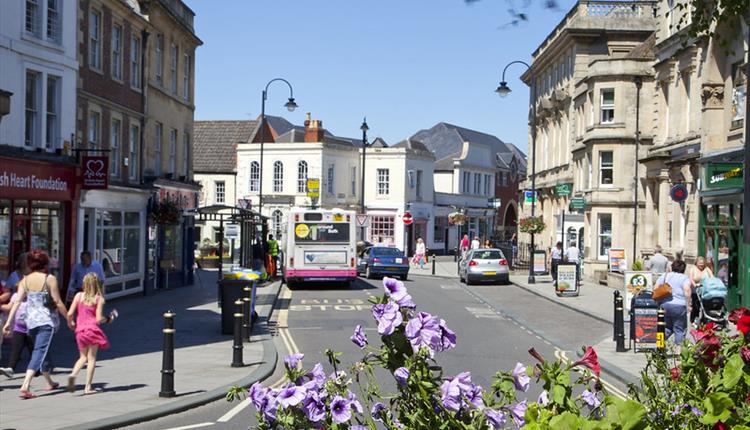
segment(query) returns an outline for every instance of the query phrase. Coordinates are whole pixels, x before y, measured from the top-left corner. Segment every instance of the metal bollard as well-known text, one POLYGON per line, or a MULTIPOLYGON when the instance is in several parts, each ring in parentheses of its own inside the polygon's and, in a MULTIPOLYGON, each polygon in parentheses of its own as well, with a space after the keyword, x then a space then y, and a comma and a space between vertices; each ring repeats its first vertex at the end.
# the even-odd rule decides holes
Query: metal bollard
POLYGON ((666 328, 665 316, 665 312, 661 307, 657 314, 657 324, 656 343, 657 351, 661 354, 665 354, 666 342, 666 338, 665 334, 666 328))
POLYGON ((616 352, 626 352, 624 341, 625 334, 624 336, 623 303, 623 297, 619 294, 615 296, 615 325, 616 335, 615 333, 616 341, 616 352))
POLYGON ((617 320, 617 303, 618 299, 621 295, 621 294, 618 290, 614 290, 613 295, 613 336, 612 340, 616 342, 617 336, 617 327, 615 323, 617 320))
POLYGON ((458 258, 458 248, 456 248, 454 254, 454 262, 457 262, 458 258))
POLYGON ((238 299, 234 302, 235 306, 234 321, 234 332, 233 353, 233 357, 231 367, 240 367, 244 366, 243 359, 243 344, 242 331, 243 309, 243 301, 238 299))
POLYGON ((252 288, 248 286, 243 288, 243 308, 242 331, 242 338, 249 342, 250 340, 252 328, 251 313, 251 296, 252 288))
POLYGON ((170 310, 163 314, 165 323, 163 331, 164 335, 162 368, 161 373, 161 389, 159 393, 159 397, 175 397, 174 384, 174 333, 175 335, 174 321, 175 313, 170 310))
POLYGON ((432 258, 432 275, 435 275, 436 269, 435 253, 434 255, 433 253, 432 258))

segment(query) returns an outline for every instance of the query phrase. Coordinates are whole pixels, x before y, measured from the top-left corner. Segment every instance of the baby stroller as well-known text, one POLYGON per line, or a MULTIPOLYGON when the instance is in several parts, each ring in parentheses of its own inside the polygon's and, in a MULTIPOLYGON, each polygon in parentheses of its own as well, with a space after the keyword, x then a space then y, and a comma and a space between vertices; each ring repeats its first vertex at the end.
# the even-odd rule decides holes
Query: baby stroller
POLYGON ((704 278, 700 284, 702 285, 695 290, 698 296, 698 303, 699 313, 697 319, 698 325, 704 325, 710 322, 720 326, 722 329, 726 328, 728 313, 726 307, 727 288, 722 280, 718 278, 704 278))

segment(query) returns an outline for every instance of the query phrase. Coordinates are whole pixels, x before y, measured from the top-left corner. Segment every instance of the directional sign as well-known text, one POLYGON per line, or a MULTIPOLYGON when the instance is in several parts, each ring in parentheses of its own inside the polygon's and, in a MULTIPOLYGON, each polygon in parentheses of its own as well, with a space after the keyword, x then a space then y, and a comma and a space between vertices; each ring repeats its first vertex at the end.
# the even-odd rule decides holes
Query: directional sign
POLYGON ((315 178, 308 178, 306 183, 307 187, 307 196, 310 197, 315 198, 319 197, 319 179, 315 178))
POLYGON ((413 220, 413 219, 412 215, 409 212, 405 212, 403 216, 402 215, 402 220, 405 225, 409 225, 412 224, 413 220))
POLYGON ((362 214, 357 214, 356 217, 357 226, 362 227, 369 227, 370 222, 370 218, 368 215, 362 214))

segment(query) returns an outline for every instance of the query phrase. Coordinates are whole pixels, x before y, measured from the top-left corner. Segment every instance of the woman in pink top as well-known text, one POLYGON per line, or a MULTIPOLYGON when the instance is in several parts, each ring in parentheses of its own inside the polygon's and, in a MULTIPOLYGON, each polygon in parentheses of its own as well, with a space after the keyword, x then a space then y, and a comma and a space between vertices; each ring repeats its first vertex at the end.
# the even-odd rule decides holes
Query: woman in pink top
POLYGON ((103 323, 110 323, 118 316, 115 310, 107 317, 102 316, 105 300, 102 293, 101 282, 95 273, 89 273, 83 277, 83 291, 76 294, 71 305, 68 315, 70 320, 77 312, 75 326, 75 336, 80 355, 73 368, 68 380, 68 391, 75 392, 75 378, 85 363, 87 366, 87 375, 84 394, 91 394, 96 392, 92 387, 92 383, 96 362, 97 353, 99 349, 107 349, 110 345, 106 336, 99 325, 103 323))

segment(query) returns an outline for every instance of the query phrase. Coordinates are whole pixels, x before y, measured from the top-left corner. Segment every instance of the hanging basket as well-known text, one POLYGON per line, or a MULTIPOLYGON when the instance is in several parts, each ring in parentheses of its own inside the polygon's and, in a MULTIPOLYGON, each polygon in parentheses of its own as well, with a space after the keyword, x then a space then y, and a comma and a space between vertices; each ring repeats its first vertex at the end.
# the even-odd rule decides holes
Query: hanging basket
POLYGON ((466 216, 463 213, 459 212, 453 212, 455 213, 450 213, 448 216, 448 220, 450 224, 455 225, 460 225, 464 224, 466 220, 466 216))
POLYGON ((530 217, 522 218, 519 222, 519 231, 523 233, 534 234, 538 234, 544 231, 546 227, 541 216, 537 217, 530 217))
POLYGON ((175 200, 169 199, 165 199, 154 204, 149 215, 151 222, 160 225, 174 225, 179 224, 182 210, 179 203, 175 200))

